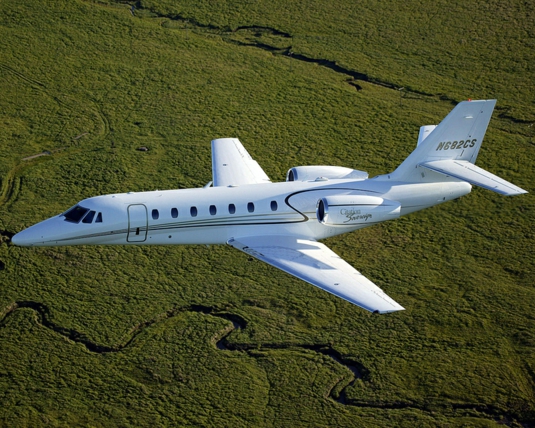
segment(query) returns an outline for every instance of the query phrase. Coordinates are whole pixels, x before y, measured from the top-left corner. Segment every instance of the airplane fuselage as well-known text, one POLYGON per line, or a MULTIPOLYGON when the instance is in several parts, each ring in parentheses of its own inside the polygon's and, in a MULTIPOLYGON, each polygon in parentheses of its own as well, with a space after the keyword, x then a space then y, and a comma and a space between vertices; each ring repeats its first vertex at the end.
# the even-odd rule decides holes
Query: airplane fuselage
POLYGON ((471 192, 470 184, 457 180, 433 183, 412 183, 390 182, 374 179, 359 180, 324 180, 243 185, 234 187, 215 187, 115 194, 94 197, 83 200, 76 206, 79 210, 72 215, 68 211, 37 224, 17 235, 17 244, 33 246, 84 245, 167 245, 194 244, 224 244, 235 236, 284 235, 301 236, 318 240, 360 229, 390 219, 341 207, 336 214, 348 217, 347 223, 335 224, 321 223, 317 217, 318 200, 331 196, 352 195, 372 196, 401 204, 397 217, 457 198, 471 192))

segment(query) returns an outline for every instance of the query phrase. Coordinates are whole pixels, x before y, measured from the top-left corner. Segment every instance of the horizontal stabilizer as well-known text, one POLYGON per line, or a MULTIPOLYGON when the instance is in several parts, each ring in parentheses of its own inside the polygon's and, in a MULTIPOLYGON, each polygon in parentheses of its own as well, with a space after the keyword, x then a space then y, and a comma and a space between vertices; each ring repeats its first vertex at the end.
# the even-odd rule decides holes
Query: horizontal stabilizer
POLYGON ((420 126, 420 130, 418 138, 417 146, 425 140, 429 134, 438 126, 436 125, 426 125, 421 127, 420 126))
POLYGON ((449 159, 445 160, 432 161, 420 163, 420 165, 432 170, 470 183, 504 195, 514 195, 528 193, 525 190, 467 161, 463 160, 457 160, 449 159))

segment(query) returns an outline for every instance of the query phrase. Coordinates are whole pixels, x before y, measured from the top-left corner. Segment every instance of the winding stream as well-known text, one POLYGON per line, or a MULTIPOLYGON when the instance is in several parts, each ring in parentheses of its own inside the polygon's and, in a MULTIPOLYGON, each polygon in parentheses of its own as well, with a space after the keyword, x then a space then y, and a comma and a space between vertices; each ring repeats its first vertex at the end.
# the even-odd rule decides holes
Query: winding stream
POLYGON ((201 313, 205 315, 224 319, 232 324, 214 338, 214 346, 224 352, 245 352, 252 358, 257 358, 258 351, 267 351, 275 349, 284 349, 293 350, 300 349, 318 353, 330 357, 337 363, 347 368, 348 376, 341 379, 332 386, 325 396, 342 405, 353 406, 361 408, 394 409, 414 409, 426 412, 436 412, 438 408, 444 408, 444 411, 449 410, 460 411, 459 417, 467 415, 464 411, 476 411, 484 415, 484 417, 499 422, 508 424, 512 421, 518 421, 518 415, 487 404, 445 402, 441 404, 433 403, 433 408, 428 409, 426 405, 410 402, 368 402, 351 399, 346 396, 346 389, 354 384, 357 379, 368 380, 369 376, 369 370, 358 362, 345 357, 331 346, 323 344, 286 344, 276 343, 252 344, 231 342, 229 338, 235 330, 243 330, 247 328, 248 322, 239 315, 220 311, 212 307, 201 305, 192 305, 173 308, 152 319, 138 324, 131 329, 129 338, 122 344, 114 346, 108 346, 92 342, 84 334, 72 329, 62 327, 51 320, 49 308, 43 303, 32 301, 16 301, 4 309, 0 314, 0 328, 4 327, 6 319, 19 309, 32 309, 37 315, 37 322, 74 342, 83 344, 89 352, 99 354, 119 352, 126 348, 147 328, 157 323, 186 312, 201 313), (336 391, 341 388, 337 395, 336 391))

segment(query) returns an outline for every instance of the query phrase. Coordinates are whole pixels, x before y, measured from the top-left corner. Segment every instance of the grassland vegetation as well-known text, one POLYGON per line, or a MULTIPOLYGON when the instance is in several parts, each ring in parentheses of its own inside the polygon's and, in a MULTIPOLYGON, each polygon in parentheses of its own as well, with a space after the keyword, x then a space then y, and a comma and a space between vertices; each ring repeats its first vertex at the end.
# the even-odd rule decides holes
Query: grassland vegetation
POLYGON ((463 199, 363 231, 329 240, 326 244, 407 308, 403 313, 377 317, 272 268, 225 247, 101 247, 17 248, 8 241, 12 234, 96 194, 201 186, 211 180, 210 139, 237 136, 274 181, 283 180, 287 169, 302 164, 347 165, 376 175, 392 170, 413 150, 420 125, 436 123, 462 98, 499 98, 477 164, 531 191, 535 168, 534 48, 534 6, 525 2, 475 4, 413 1, 400 4, 377 2, 194 2, 151 0, 134 3, 53 0, 41 2, 6 0, 0 4, 0 308, 0 426, 192 426, 492 426, 500 423, 529 426, 535 424, 535 359, 533 195, 507 198, 476 188, 463 199))

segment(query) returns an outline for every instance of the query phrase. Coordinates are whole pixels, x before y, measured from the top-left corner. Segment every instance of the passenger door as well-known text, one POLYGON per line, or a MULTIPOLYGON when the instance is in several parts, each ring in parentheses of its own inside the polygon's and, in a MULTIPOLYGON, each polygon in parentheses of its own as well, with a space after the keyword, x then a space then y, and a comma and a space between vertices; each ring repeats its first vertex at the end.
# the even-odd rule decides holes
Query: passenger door
POLYGON ((144 242, 147 236, 148 222, 148 215, 146 206, 142 204, 137 204, 135 205, 130 205, 128 208, 128 212, 129 224, 128 229, 127 242, 144 242))

